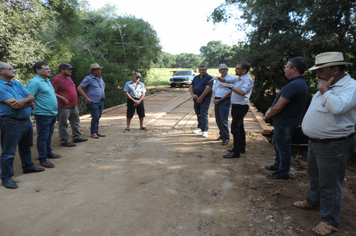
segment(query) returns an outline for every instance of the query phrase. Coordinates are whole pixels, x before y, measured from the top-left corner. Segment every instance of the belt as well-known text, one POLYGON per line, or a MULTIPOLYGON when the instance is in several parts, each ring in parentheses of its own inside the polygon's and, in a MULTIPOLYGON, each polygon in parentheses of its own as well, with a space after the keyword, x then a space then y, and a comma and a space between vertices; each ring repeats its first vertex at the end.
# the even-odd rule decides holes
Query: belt
POLYGON ((232 107, 247 106, 249 105, 234 104, 232 104, 232 107))
POLYGON ((8 118, 21 121, 26 121, 30 119, 30 117, 24 118, 19 118, 7 116, 0 116, 1 117, 2 117, 6 118, 4 117, 8 118))
MULTIPOLYGON (((213 99, 221 99, 223 97, 216 97, 213 99)), ((224 100, 230 99, 230 97, 229 97, 224 100)))
POLYGON ((312 142, 319 143, 328 143, 334 141, 338 141, 347 140, 353 138, 355 133, 351 133, 353 134, 348 135, 350 136, 337 138, 331 139, 318 139, 310 138, 308 139, 312 142))

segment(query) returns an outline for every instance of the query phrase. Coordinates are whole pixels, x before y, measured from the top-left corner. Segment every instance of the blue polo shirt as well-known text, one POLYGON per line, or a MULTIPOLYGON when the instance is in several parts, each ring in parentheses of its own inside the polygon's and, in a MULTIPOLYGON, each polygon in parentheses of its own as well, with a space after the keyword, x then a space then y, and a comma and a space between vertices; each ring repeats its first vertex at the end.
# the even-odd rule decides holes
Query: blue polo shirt
POLYGON ((35 96, 35 100, 34 101, 35 105, 35 109, 33 110, 33 114, 35 115, 52 116, 56 116, 58 112, 58 106, 57 99, 55 93, 55 91, 49 79, 44 79, 37 75, 29 81, 27 85, 27 88, 29 92, 35 96))
POLYGON ((143 93, 146 93, 146 90, 143 82, 138 82, 137 86, 136 87, 132 81, 127 81, 125 85, 123 90, 124 92, 128 92, 131 97, 138 99, 142 96, 143 93))
POLYGON ((307 84, 305 80, 304 76, 298 76, 288 80, 287 84, 282 88, 273 102, 272 107, 277 103, 280 97, 282 97, 289 100, 289 101, 281 111, 276 115, 272 117, 273 121, 281 124, 300 125, 306 111, 307 106, 308 88, 307 84))
POLYGON ((99 76, 100 81, 97 80, 95 76, 91 74, 91 75, 86 76, 80 84, 82 86, 86 88, 86 95, 90 98, 93 103, 100 103, 102 99, 103 100, 105 99, 104 84, 105 84, 102 78, 102 77, 99 76))
MULTIPOLYGON (((202 78, 200 78, 200 75, 195 76, 191 84, 192 87, 193 85, 193 93, 197 95, 197 96, 201 96, 201 95, 204 91, 207 85, 208 86, 213 86, 213 81, 209 82, 212 78, 212 76, 208 74, 207 74, 202 78)), ((211 101, 212 91, 211 89, 210 92, 204 97, 203 101, 207 100, 211 101)))
POLYGON ((0 78, 0 116, 7 116, 22 119, 28 118, 31 114, 31 107, 29 107, 21 109, 14 109, 9 105, 2 101, 9 99, 9 98, 22 99, 26 97, 26 96, 31 93, 19 82, 14 80, 11 80, 12 85, 4 80, 0 78))

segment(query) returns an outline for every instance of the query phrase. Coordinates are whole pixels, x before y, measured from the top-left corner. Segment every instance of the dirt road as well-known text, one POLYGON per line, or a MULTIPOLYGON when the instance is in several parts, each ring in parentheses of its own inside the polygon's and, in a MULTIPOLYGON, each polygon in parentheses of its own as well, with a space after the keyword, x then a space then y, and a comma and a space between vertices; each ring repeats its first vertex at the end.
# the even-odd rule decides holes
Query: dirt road
MULTIPOLYGON (((15 159, 15 174, 14 179, 19 181, 19 189, 11 190, 0 187, 1 212, 0 217, 0 235, 29 236, 57 236, 61 235, 86 236, 116 235, 123 236, 151 236, 240 235, 312 235, 308 231, 319 222, 319 213, 301 210, 291 207, 292 201, 303 199, 308 188, 308 179, 305 172, 306 164, 297 160, 293 159, 292 180, 281 182, 274 182, 267 179, 264 166, 272 163, 274 156, 273 146, 260 134, 261 129, 253 123, 256 119, 250 115, 246 117, 248 134, 247 139, 247 151, 240 159, 228 160, 221 157, 232 144, 224 147, 213 140, 219 136, 214 117, 210 117, 209 137, 205 139, 191 132, 196 125, 196 121, 187 89, 161 92, 148 97, 145 101, 147 115, 145 123, 149 131, 140 131, 137 117, 133 118, 130 132, 124 135, 126 106, 118 106, 105 113, 101 120, 100 132, 108 136, 97 140, 91 139, 74 147, 60 147, 58 140, 58 132, 54 134, 52 145, 55 153, 63 157, 52 162, 57 166, 44 172, 26 175, 22 174, 19 158, 15 159)), ((356 179, 355 173, 348 173, 344 186, 344 195, 341 216, 340 235, 355 235, 356 225, 356 179)), ((82 137, 89 137, 89 117, 81 121, 82 137)), ((36 165, 37 151, 34 145, 33 152, 33 159, 36 165)))

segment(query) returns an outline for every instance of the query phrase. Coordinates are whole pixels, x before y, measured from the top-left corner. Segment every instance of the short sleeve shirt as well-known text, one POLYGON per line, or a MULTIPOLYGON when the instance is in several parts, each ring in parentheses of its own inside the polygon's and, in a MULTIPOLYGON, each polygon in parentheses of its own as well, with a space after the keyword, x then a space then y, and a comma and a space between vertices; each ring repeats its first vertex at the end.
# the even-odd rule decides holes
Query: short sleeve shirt
POLYGON ((142 94, 147 92, 145 88, 144 83, 140 82, 139 81, 136 87, 132 81, 129 81, 125 84, 123 92, 128 92, 130 96, 137 99, 141 98, 142 94))
POLYGON ((13 109, 11 106, 4 102, 4 100, 11 99, 9 98, 21 99, 25 98, 30 92, 19 82, 14 80, 10 80, 11 84, 2 79, 0 79, 0 116, 7 116, 22 119, 28 118, 31 114, 31 107, 29 107, 21 109, 13 109))
POLYGON ((66 105, 61 99, 57 98, 58 104, 58 108, 70 108, 78 106, 78 96, 75 84, 74 83, 70 77, 65 78, 59 75, 56 75, 51 81, 52 85, 55 90, 56 93, 64 97, 69 100, 69 103, 66 105))
MULTIPOLYGON (((219 85, 222 84, 227 84, 222 82, 221 82, 217 80, 214 84, 213 89, 215 92, 215 97, 220 97, 220 98, 224 96, 226 93, 230 91, 230 89, 228 88, 220 88, 219 85)), ((228 74, 224 77, 225 79, 229 78, 233 79, 234 77, 232 75, 228 74)))
POLYGON ((49 79, 44 79, 37 75, 29 81, 27 85, 27 90, 36 97, 34 101, 35 105, 35 109, 33 110, 33 114, 37 115, 50 116, 56 116, 58 112, 58 106, 57 99, 55 93, 55 91, 49 79))
POLYGON ((86 88, 86 95, 90 98, 93 103, 100 103, 102 99, 103 100, 105 99, 104 84, 105 84, 102 78, 102 77, 99 76, 99 80, 97 80, 95 76, 91 74, 91 75, 86 76, 83 80, 80 85, 86 88))
POLYGON ((301 122, 306 111, 307 106, 308 88, 307 84, 305 80, 304 76, 298 76, 288 80, 287 84, 283 87, 274 100, 272 104, 272 108, 276 104, 281 97, 289 100, 289 101, 280 112, 276 115, 272 117, 273 121, 279 124, 286 124, 297 125, 301 124, 301 122))
MULTIPOLYGON (((213 81, 209 82, 211 79, 212 81, 212 76, 208 74, 207 74, 202 78, 200 78, 200 75, 195 76, 191 84, 192 87, 193 85, 193 93, 197 95, 197 96, 201 96, 206 88, 206 86, 210 86, 213 87, 213 81)), ((204 100, 208 100, 210 101, 212 94, 212 90, 210 90, 208 94, 203 98, 203 102, 204 100)))

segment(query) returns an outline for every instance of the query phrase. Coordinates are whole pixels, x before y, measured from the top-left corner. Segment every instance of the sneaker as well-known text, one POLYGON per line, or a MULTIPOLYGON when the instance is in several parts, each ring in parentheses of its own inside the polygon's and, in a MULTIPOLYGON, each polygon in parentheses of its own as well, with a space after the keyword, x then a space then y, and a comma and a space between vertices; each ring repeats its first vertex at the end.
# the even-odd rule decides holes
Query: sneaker
POLYGON ((202 137, 207 138, 208 137, 208 133, 209 132, 205 131, 203 132, 202 133, 202 137))
POLYGON ((277 172, 279 169, 273 165, 269 166, 265 166, 265 169, 272 172, 277 172))
POLYGON ((195 129, 197 130, 191 131, 195 134, 197 134, 203 131, 199 128, 195 129))
POLYGON ((47 159, 46 160, 40 163, 43 167, 49 168, 53 168, 56 166, 47 159))

